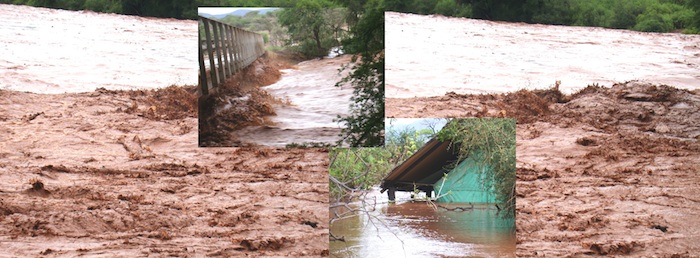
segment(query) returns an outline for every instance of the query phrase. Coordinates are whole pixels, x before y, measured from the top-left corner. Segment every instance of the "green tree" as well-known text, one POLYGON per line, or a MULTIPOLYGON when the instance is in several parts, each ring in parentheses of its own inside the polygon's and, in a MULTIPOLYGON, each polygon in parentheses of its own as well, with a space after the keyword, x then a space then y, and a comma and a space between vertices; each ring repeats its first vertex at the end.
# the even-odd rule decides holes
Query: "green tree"
POLYGON ((440 14, 447 16, 454 16, 457 14, 458 10, 456 2, 453 0, 439 0, 435 6, 434 11, 435 13, 440 14))
POLYGON ((612 20, 610 25, 612 28, 627 29, 631 29, 637 24, 636 18, 646 10, 647 6, 651 5, 651 2, 655 2, 655 0, 632 0, 628 1, 615 1, 612 7, 612 9, 615 14, 612 20))
POLYGON ((122 4, 122 10, 124 14, 133 15, 155 17, 189 19, 196 19, 197 2, 190 0, 176 0, 172 1, 160 0, 121 0, 122 4))
POLYGON ((575 3, 570 0, 529 0, 523 7, 525 12, 524 16, 529 17, 527 22, 546 24, 566 25, 573 23, 573 18, 572 7, 575 3))
POLYGON ((334 28, 333 20, 335 16, 344 16, 342 9, 337 8, 337 5, 327 0, 301 0, 296 3, 295 8, 288 8, 279 12, 278 17, 280 23, 288 29, 290 40, 289 45, 294 46, 298 46, 298 50, 308 57, 320 57, 325 56, 328 50, 333 46, 338 44, 333 44, 334 28))
POLYGON ((611 9, 592 1, 591 2, 583 1, 576 5, 574 11, 575 12, 573 25, 582 26, 587 26, 608 27, 612 24, 612 20, 615 14, 611 9))
POLYGON ((344 117, 339 117, 339 121, 346 125, 342 132, 343 140, 353 146, 378 146, 384 143, 384 91, 385 87, 384 78, 384 11, 383 0, 370 0, 365 5, 365 10, 357 24, 350 29, 351 37, 344 41, 343 45, 346 52, 354 54, 350 74, 335 85, 340 86, 350 83, 353 88, 352 104, 350 108, 351 114, 344 117))
POLYGON ((472 17, 482 19, 508 21, 526 21, 530 19, 527 16, 524 8, 526 1, 520 0, 472 0, 472 17))
POLYGON ((671 16, 672 10, 670 5, 664 4, 654 4, 646 9, 644 13, 640 14, 636 19, 636 24, 633 29, 640 31, 653 32, 667 32, 671 31, 674 27, 673 20, 671 16))
POLYGON ((695 31, 699 33, 700 33, 700 0, 689 0, 687 4, 690 8, 694 10, 695 14, 691 20, 691 22, 694 26, 695 31))

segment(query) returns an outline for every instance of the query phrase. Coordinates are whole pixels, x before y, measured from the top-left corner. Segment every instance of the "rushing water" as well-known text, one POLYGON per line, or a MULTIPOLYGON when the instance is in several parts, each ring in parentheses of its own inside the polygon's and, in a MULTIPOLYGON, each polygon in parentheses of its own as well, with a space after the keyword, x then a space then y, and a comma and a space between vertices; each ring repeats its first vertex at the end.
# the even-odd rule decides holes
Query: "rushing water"
POLYGON ((341 125, 334 120, 339 116, 345 116, 349 114, 350 99, 353 91, 350 86, 336 87, 335 85, 341 78, 347 74, 347 69, 340 74, 339 70, 342 66, 349 63, 351 58, 348 54, 331 58, 317 59, 301 62, 293 69, 282 70, 282 78, 277 82, 263 88, 275 97, 289 101, 289 105, 274 105, 277 115, 269 117, 275 126, 255 126, 236 131, 235 136, 249 142, 267 146, 282 147, 290 143, 334 143, 340 139, 341 125))
MULTIPOLYGON (((377 189, 369 193, 365 200, 369 200, 368 212, 361 212, 356 216, 334 221, 330 231, 337 237, 344 237, 346 241, 331 241, 330 246, 331 257, 514 257, 515 246, 514 219, 504 219, 497 215, 497 210, 490 205, 474 205, 474 208, 461 211, 452 211, 440 208, 435 210, 423 202, 412 202, 408 193, 397 192, 397 203, 388 203, 386 194, 380 194, 377 189)), ((468 206, 468 204, 454 204, 458 206, 468 206)), ((359 203, 354 203, 353 206, 357 207, 359 203)))
POLYGON ((111 89, 146 89, 166 87, 172 85, 197 85, 197 21, 150 18, 112 14, 105 14, 86 11, 70 11, 14 5, 0 5, 0 19, 4 22, 0 29, 0 89, 5 89, 41 93, 88 92, 100 87, 111 89))
POLYGON ((560 90, 568 94, 597 82, 602 86, 610 86, 614 83, 635 80, 672 85, 678 88, 691 89, 700 89, 700 35, 687 35, 675 33, 650 33, 589 27, 559 26, 500 22, 429 15, 417 15, 386 12, 386 97, 391 98, 403 98, 431 96, 441 96, 450 91, 458 93, 489 93, 512 92, 520 89, 548 88, 554 85, 556 80, 561 80, 560 90))

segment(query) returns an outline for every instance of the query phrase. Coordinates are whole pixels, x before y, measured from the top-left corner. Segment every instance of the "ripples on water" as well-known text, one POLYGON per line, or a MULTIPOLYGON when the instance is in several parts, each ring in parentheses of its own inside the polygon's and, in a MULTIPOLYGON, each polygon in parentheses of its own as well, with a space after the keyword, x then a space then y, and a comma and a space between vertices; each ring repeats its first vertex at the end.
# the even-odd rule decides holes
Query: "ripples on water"
POLYGON ((336 237, 344 236, 347 242, 332 241, 330 245, 331 257, 514 257, 515 246, 514 219, 502 219, 496 214, 497 210, 490 205, 475 205, 473 210, 459 211, 449 211, 441 208, 435 211, 424 202, 411 202, 409 193, 397 192, 397 202, 393 204, 386 202, 386 196, 379 194, 378 190, 373 190, 367 197, 378 202, 369 212, 345 219, 335 221, 330 230, 336 237))

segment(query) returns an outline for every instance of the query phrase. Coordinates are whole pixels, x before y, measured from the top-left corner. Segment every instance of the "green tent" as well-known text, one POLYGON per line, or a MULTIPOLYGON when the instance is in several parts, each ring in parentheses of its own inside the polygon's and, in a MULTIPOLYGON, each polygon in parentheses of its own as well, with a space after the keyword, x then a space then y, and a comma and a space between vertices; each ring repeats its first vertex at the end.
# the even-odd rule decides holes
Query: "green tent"
POLYGON ((483 173, 488 167, 479 163, 480 162, 478 157, 471 156, 463 160, 448 173, 446 178, 439 179, 434 185, 435 196, 444 195, 436 201, 443 203, 496 203, 496 196, 492 181, 485 177, 486 173, 483 173))

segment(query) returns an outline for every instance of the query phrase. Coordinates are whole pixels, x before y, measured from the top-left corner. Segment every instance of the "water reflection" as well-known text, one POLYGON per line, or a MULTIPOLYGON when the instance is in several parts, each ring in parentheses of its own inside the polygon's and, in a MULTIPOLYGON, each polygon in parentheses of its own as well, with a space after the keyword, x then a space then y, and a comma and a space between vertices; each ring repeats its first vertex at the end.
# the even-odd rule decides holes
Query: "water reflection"
MULTIPOLYGON (((335 221, 331 227, 331 232, 336 236, 345 238, 346 242, 332 241, 330 245, 331 257, 514 257, 515 245, 514 220, 499 218, 496 207, 484 205, 474 205, 474 209, 467 209, 463 211, 452 211, 440 208, 436 211, 423 202, 412 202, 409 195, 405 193, 397 193, 397 202, 391 204, 385 201, 386 197, 374 190, 367 198, 378 203, 369 206, 367 212, 360 212, 357 216, 335 221)), ((459 206, 470 206, 467 204, 452 204, 459 206)), ((360 203, 354 203, 356 208, 360 203)))

